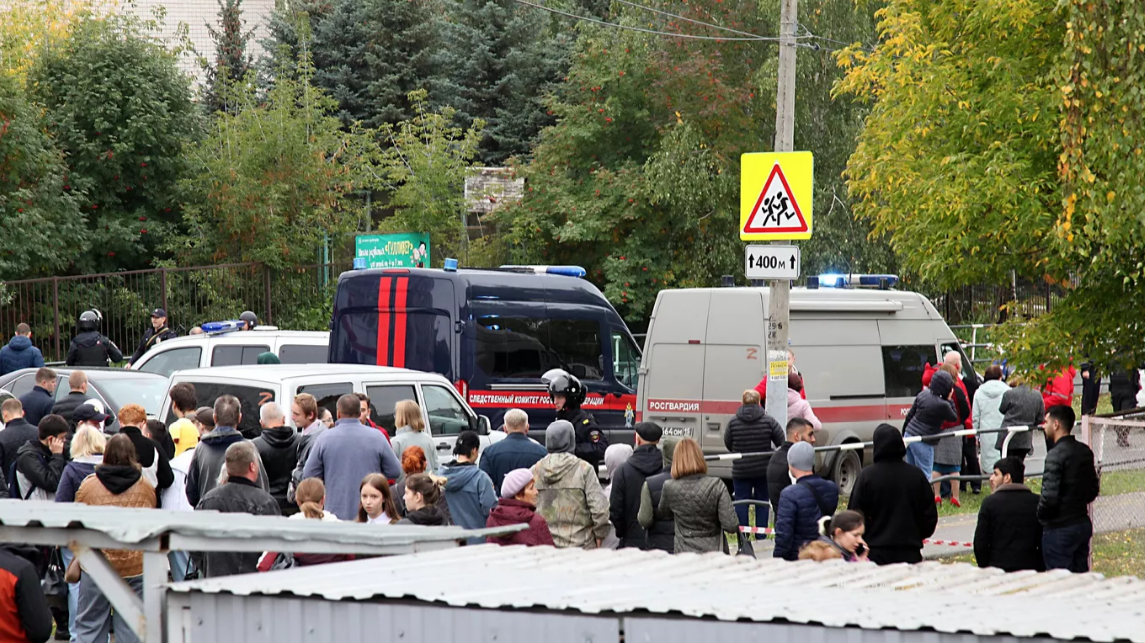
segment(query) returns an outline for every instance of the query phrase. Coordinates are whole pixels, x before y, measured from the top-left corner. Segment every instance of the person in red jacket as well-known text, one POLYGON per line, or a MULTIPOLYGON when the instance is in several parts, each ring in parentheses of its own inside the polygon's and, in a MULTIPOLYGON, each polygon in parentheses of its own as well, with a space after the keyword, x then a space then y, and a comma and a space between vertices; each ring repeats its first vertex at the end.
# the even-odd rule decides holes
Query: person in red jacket
POLYGON ((487 542, 492 544, 537 546, 542 545, 555 546, 550 530, 543 516, 535 511, 538 493, 532 473, 529 469, 517 469, 506 474, 500 491, 501 497, 496 506, 491 510, 487 520, 486 526, 491 528, 514 524, 527 524, 529 528, 506 536, 495 537, 491 536, 487 537, 487 542))
POLYGON ((1047 411, 1054 406, 1072 406, 1072 400, 1074 389, 1074 378, 1077 370, 1072 365, 1051 376, 1042 390, 1044 406, 1047 411))
MULTIPOLYGON (((756 386, 754 390, 760 394, 761 404, 765 404, 766 398, 766 391, 768 378, 765 376, 756 386)), ((787 352, 789 368, 789 374, 800 375, 799 371, 795 368, 795 353, 789 348, 787 352)), ((807 399, 806 386, 799 391, 803 400, 807 399)))
POLYGON ((39 575, 35 566, 26 556, 32 555, 32 551, 26 551, 18 545, 11 544, 0 546, 0 641, 7 643, 43 643, 49 639, 52 633, 52 614, 41 588, 39 575))

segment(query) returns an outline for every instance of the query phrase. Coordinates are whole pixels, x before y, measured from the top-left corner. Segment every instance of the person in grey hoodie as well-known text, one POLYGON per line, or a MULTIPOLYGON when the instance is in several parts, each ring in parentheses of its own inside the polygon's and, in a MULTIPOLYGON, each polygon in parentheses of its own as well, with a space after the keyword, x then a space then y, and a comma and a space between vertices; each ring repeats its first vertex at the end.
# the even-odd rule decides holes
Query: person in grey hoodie
POLYGON ((316 399, 311 394, 302 393, 295 396, 292 405, 292 417, 295 427, 301 430, 298 443, 298 449, 296 465, 291 475, 290 485, 287 492, 287 498, 289 502, 296 503, 295 492, 298 486, 302 481, 304 468, 311 449, 317 437, 327 430, 328 426, 320 419, 320 414, 326 409, 318 407, 316 399))
MULTIPOLYGON (((954 386, 953 378, 944 371, 937 371, 932 377, 929 387, 920 392, 916 398, 904 421, 904 436, 932 436, 942 432, 943 422, 958 422, 958 414, 951 399, 954 386)), ((917 441, 907 445, 906 462, 919 468, 928 479, 932 477, 934 461, 934 442, 917 441)))
MULTIPOLYGON (((1032 436, 1034 428, 1042 426, 1045 422, 1045 408, 1043 396, 1025 384, 1025 380, 1019 376, 1011 376, 1012 388, 1003 394, 999 408, 1003 416, 1001 428, 1028 426, 1031 431, 1015 432, 1007 448, 1007 455, 1024 460, 1032 450, 1032 436)), ((995 439, 995 446, 1000 452, 1007 437, 1007 432, 1000 432, 995 439)))
POLYGON ((546 519, 556 547, 592 549, 600 547, 610 528, 609 503, 602 490, 595 468, 575 455, 576 434, 573 425, 569 421, 557 420, 547 427, 545 436, 548 455, 531 468, 538 492, 537 511, 546 519))
POLYGON ((391 441, 391 445, 400 462, 405 449, 411 446, 418 446, 422 448, 426 456, 428 473, 435 474, 440 466, 437 455, 436 445, 432 438, 425 431, 426 427, 420 406, 413 400, 400 400, 395 407, 395 424, 397 428, 395 437, 391 441))
MULTIPOLYGON (((488 475, 475 465, 481 443, 475 431, 464 431, 459 434, 454 447, 455 460, 441 467, 440 473, 446 480, 444 489, 450 515, 455 525, 470 529, 483 529, 486 525, 489 513, 497 504, 497 496, 491 480, 488 475)), ((485 541, 484 537, 469 538, 469 544, 479 544, 485 541)))
MULTIPOLYGON (((188 502, 194 507, 198 506, 201 499, 209 492, 221 484, 220 477, 224 469, 226 451, 232 444, 246 440, 236 427, 241 420, 241 405, 236 397, 229 395, 222 395, 214 402, 214 411, 215 429, 201 438, 195 449, 185 483, 188 502)), ((269 485, 261 459, 255 449, 258 467, 257 483, 264 492, 268 492, 269 485)))
MULTIPOLYGON (((1005 415, 999 410, 1004 394, 1011 389, 1002 378, 1002 368, 997 365, 992 365, 984 371, 984 382, 975 393, 972 406, 972 426, 975 431, 1001 429, 1005 415)), ((994 434, 979 435, 981 472, 993 471, 995 463, 1001 458, 994 434)))

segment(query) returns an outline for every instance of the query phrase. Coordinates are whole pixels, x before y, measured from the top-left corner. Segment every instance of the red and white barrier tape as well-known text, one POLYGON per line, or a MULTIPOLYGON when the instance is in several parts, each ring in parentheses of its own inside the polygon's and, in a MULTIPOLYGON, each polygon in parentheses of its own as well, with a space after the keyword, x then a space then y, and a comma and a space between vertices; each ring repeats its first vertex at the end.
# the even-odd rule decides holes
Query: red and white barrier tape
POLYGON ((969 548, 973 547, 973 542, 965 542, 941 540, 936 540, 924 539, 923 544, 940 545, 958 547, 965 547, 969 548))
POLYGON ((773 535, 775 532, 775 530, 771 528, 766 528, 752 527, 740 526, 740 533, 762 534, 767 535, 773 535))

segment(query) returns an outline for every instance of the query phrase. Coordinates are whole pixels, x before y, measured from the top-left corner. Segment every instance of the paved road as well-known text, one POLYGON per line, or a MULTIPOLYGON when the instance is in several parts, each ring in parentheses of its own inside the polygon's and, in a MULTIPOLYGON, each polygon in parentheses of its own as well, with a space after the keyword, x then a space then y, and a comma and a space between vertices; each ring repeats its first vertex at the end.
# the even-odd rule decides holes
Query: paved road
MULTIPOLYGON (((1137 528, 1145 528, 1145 492, 1132 493, 1101 497, 1095 502, 1095 533, 1105 533, 1137 528)), ((977 521, 976 513, 941 517, 936 532, 930 540, 968 544, 972 543, 977 521)), ((971 553, 973 548, 964 544, 950 545, 926 544, 923 550, 924 558, 932 559, 971 553)), ((770 557, 774 542, 770 539, 753 543, 757 557, 770 557)))

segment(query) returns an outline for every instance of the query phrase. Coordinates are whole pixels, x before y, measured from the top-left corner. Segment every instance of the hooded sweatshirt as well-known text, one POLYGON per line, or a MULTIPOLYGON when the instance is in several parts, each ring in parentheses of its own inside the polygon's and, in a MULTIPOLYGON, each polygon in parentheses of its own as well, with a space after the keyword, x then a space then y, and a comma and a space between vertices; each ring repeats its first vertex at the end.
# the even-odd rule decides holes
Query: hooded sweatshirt
MULTIPOLYGON (((996 429, 1001 428, 1004 417, 1000 410, 1001 401, 1003 396, 1010 388, 1003 380, 990 380, 983 383, 976 391, 972 406, 972 428, 977 431, 996 429)), ((992 471, 992 467, 1000 457, 1000 452, 996 447, 996 437, 990 433, 979 437, 979 442, 981 447, 980 460, 982 471, 992 471)))
MULTIPOLYGON (((75 496, 76 503, 100 506, 113 506, 139 508, 155 508, 157 504, 157 497, 154 489, 137 468, 124 465, 99 465, 93 475, 84 480, 75 496)), ((143 570, 143 555, 141 551, 119 550, 103 550, 104 554, 113 567, 125 578, 142 575, 143 570)))
POLYGON ((873 438, 874 463, 862 469, 851 494, 848 508, 864 513, 866 529, 865 538, 871 549, 870 559, 879 564, 921 561, 922 540, 931 536, 936 528, 938 517, 930 482, 919 469, 903 461, 906 450, 899 430, 889 424, 882 424, 875 430, 873 438))
POLYGON ((486 526, 491 528, 515 524, 528 524, 528 529, 505 536, 489 536, 486 541, 491 544, 536 546, 545 545, 554 546, 554 541, 552 535, 544 518, 536 512, 536 507, 526 502, 512 498, 502 498, 490 513, 486 526))
MULTIPOLYGON (((777 421, 766 413, 760 404, 745 404, 738 409, 735 416, 729 421, 724 434, 724 445, 730 453, 755 453, 772 451, 783 443, 784 431, 777 421)), ((732 462, 732 478, 737 479, 765 479, 771 455, 765 455, 738 459, 732 462)))
MULTIPOLYGON (((220 484, 219 478, 225 463, 225 452, 230 445, 245 439, 235 427, 217 426, 214 430, 202 437, 194 452, 190 469, 186 481, 186 491, 187 499, 193 507, 197 507, 203 497, 220 484)), ((265 492, 269 487, 263 463, 259 456, 258 469, 258 478, 260 486, 265 492)))
POLYGON ((444 513, 435 506, 427 506, 420 509, 409 512, 396 524, 409 524, 425 526, 443 526, 447 525, 444 513))
POLYGON ((293 428, 285 426, 266 428, 253 442, 266 468, 266 475, 268 482, 268 491, 276 500, 283 515, 292 515, 296 508, 288 502, 287 494, 292 474, 297 462, 299 437, 293 428))
POLYGON ((0 376, 25 368, 42 368, 45 364, 41 351, 33 346, 30 338, 22 335, 15 335, 0 351, 0 376))
POLYGON ((953 403, 947 399, 954 387, 953 378, 944 371, 938 371, 932 378, 929 387, 920 392, 916 398, 904 421, 904 434, 911 436, 931 436, 941 432, 944 422, 958 422, 958 415, 953 403))
POLYGON ((616 530, 616 534, 620 541, 620 547, 636 547, 642 549, 648 549, 646 533, 639 520, 642 490, 648 477, 661 473, 663 469, 663 456, 656 444, 645 444, 636 448, 625 464, 618 469, 613 477, 610 496, 610 519, 616 530))
POLYGON ((797 417, 807 420, 812 424, 814 430, 822 430, 822 424, 815 414, 809 402, 803 397, 802 392, 789 388, 787 393, 788 415, 788 420, 797 417))
POLYGON ((545 519, 557 547, 596 548, 598 539, 603 540, 609 533, 609 508, 595 471, 591 465, 573 455, 571 451, 553 452, 554 441, 548 435, 560 421, 549 426, 546 439, 550 453, 531 469, 539 492, 537 510, 545 519))
MULTIPOLYGON (((480 529, 485 527, 489 513, 497 503, 497 498, 491 479, 473 463, 454 461, 440 468, 440 474, 447 479, 444 489, 450 515, 454 524, 469 529, 480 529)), ((469 544, 479 544, 484 542, 484 537, 469 538, 469 544)))

